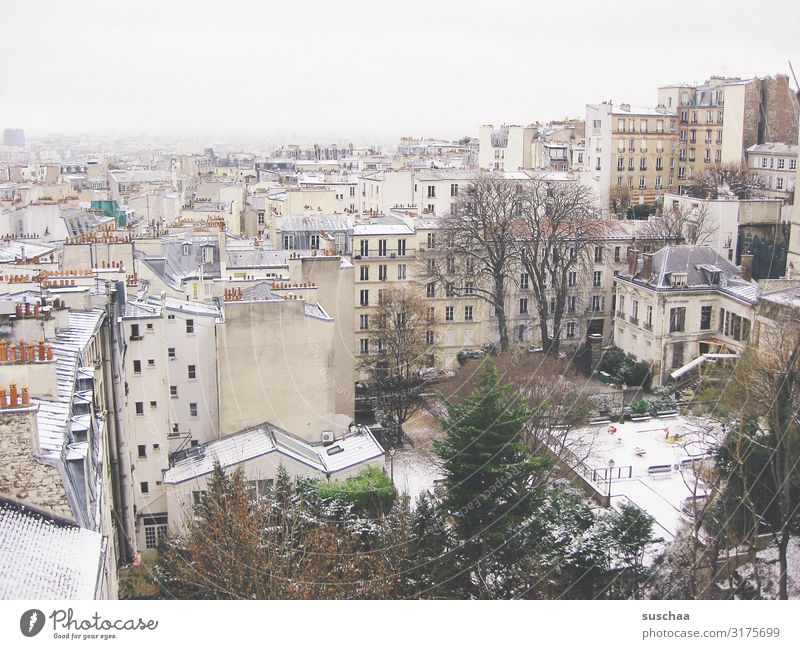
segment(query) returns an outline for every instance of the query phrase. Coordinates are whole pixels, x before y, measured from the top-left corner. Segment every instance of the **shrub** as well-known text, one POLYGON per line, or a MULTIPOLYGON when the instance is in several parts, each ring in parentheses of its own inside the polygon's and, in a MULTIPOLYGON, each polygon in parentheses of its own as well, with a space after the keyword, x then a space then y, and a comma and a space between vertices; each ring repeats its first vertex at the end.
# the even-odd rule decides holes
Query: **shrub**
POLYGON ((630 410, 631 414, 636 415, 643 415, 648 413, 650 409, 650 405, 648 401, 644 399, 639 400, 634 402, 630 405, 630 410))
POLYGON ((396 496, 396 490, 391 480, 384 471, 373 467, 368 467, 355 476, 348 478, 343 482, 339 481, 335 482, 317 481, 315 489, 322 500, 332 500, 344 505, 352 505, 356 511, 363 513, 368 512, 372 513, 387 512, 391 507, 396 496))

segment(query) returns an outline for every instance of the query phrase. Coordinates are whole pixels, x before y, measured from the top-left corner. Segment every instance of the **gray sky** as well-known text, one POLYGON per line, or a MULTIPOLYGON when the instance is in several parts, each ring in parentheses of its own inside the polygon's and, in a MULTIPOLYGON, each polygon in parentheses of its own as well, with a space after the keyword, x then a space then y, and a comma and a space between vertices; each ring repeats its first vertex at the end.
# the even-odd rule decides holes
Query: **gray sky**
POLYGON ((800 4, 797 0, 591 1, 511 1, 357 0, 288 2, 231 0, 158 0, 41 2, 0 0, 0 127, 20 126, 31 134, 54 132, 249 135, 339 139, 392 138, 403 134, 454 137, 476 133, 480 123, 528 123, 584 114, 584 104, 606 100, 655 104, 656 86, 679 81, 702 81, 712 74, 749 76, 787 72, 789 57, 800 75, 800 4))

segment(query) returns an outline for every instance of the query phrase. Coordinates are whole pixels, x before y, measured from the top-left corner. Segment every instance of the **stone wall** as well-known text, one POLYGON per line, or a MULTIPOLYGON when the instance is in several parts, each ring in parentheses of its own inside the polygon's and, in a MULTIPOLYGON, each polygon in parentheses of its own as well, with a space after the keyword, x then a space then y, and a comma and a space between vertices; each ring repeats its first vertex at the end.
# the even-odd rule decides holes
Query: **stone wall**
POLYGON ((38 461, 33 458, 32 434, 36 434, 36 412, 35 407, 1 411, 0 417, 0 493, 67 518, 71 520, 75 518, 70 508, 60 474, 55 466, 38 461))

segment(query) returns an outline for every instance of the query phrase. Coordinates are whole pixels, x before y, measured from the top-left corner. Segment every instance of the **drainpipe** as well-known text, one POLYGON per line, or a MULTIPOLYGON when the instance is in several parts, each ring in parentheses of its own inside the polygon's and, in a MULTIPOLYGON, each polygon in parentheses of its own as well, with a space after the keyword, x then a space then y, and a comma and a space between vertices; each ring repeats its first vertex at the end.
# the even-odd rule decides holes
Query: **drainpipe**
POLYGON ((116 306, 113 293, 110 289, 110 282, 106 281, 106 310, 107 328, 103 340, 103 356, 105 380, 107 416, 107 436, 109 443, 114 508, 117 513, 117 526, 119 559, 122 564, 130 563, 136 553, 135 534, 131 504, 131 491, 130 462, 122 424, 120 418, 118 387, 120 383, 116 337, 116 306))

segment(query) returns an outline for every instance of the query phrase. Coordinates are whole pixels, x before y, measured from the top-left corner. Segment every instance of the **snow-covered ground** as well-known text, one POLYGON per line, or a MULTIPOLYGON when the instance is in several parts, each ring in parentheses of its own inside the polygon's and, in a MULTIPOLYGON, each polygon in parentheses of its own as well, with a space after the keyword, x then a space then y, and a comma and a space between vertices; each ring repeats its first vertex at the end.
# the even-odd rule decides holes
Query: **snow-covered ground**
MULTIPOLYGON (((780 571, 777 548, 772 545, 756 554, 758 558, 757 567, 761 588, 761 596, 766 599, 776 599, 778 594, 778 582, 780 571)), ((800 599, 800 538, 794 537, 789 540, 787 555, 788 594, 790 599, 800 599)), ((754 568, 750 563, 737 569, 738 574, 748 582, 750 586, 755 587, 757 581, 754 574, 754 568)))
POLYGON ((610 459, 614 460, 614 475, 623 475, 611 481, 612 502, 629 500, 656 519, 657 531, 669 542, 687 519, 681 510, 685 499, 694 495, 705 495, 702 484, 696 484, 698 474, 691 464, 686 465, 681 463, 704 456, 720 435, 719 427, 710 421, 679 417, 674 419, 653 419, 648 421, 619 423, 590 427, 579 432, 586 464, 602 473, 607 468, 610 459), (652 474, 649 468, 669 466, 669 472, 652 474))
POLYGON ((400 493, 408 494, 413 501, 423 492, 432 492, 435 480, 442 476, 435 462, 435 458, 430 445, 431 440, 442 435, 433 418, 427 411, 423 410, 415 414, 405 425, 404 429, 407 435, 413 441, 413 446, 405 445, 395 451, 393 459, 388 458, 386 469, 393 477, 394 484, 400 493))

